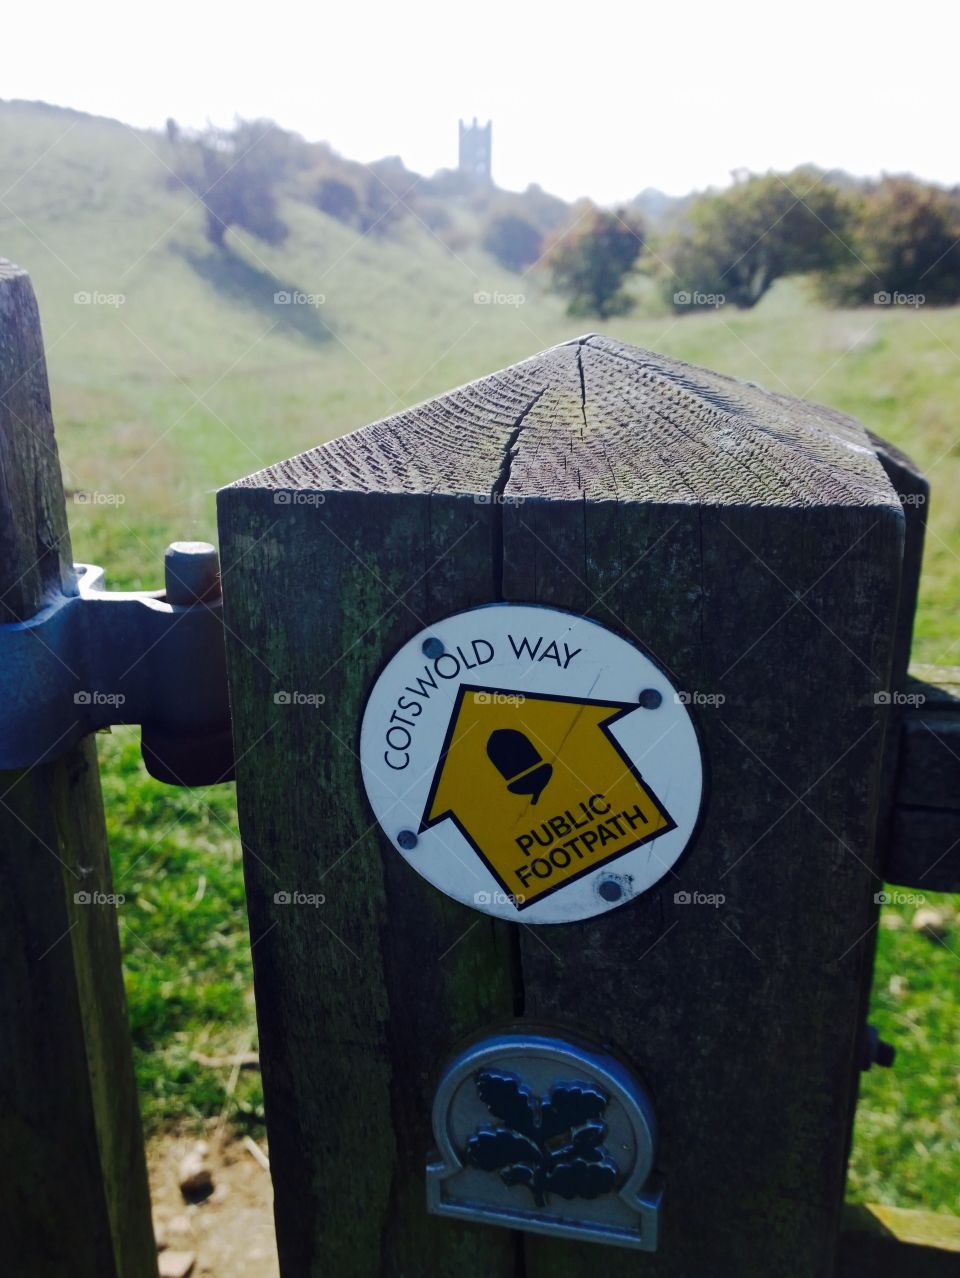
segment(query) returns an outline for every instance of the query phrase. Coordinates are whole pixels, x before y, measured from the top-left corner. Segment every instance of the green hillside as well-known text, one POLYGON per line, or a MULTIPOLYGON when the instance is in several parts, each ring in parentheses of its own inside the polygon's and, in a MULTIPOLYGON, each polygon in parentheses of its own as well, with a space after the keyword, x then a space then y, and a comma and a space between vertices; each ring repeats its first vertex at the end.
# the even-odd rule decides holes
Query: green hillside
MULTIPOLYGON (((364 236, 297 200, 287 199, 282 210, 292 234, 280 249, 230 230, 227 254, 212 249, 203 238, 201 206, 171 178, 177 155, 167 139, 113 122, 34 104, 0 104, 0 243, 4 254, 29 268, 41 303, 61 448, 71 487, 122 492, 125 511, 84 510, 77 522, 77 553, 104 561, 119 583, 139 582, 150 569, 141 550, 117 536, 124 513, 159 537, 212 531, 212 489, 230 479, 562 340, 583 328, 545 288, 541 272, 512 276, 469 242, 451 247, 411 214, 384 236, 364 236), (77 305, 73 297, 80 292, 124 295, 123 305, 77 305), (278 291, 324 296, 321 305, 275 305, 278 291), (523 304, 475 304, 477 293, 524 296, 523 304)), ((844 409, 915 456, 934 481, 934 503, 920 621, 918 659, 943 663, 960 650, 950 608, 960 586, 960 508, 949 510, 945 498, 960 475, 960 452, 953 433, 960 362, 960 311, 875 308, 828 312, 809 301, 801 285, 788 280, 753 311, 668 316, 638 283, 642 304, 632 316, 589 325, 622 338, 844 409)), ((475 215, 468 200, 450 200, 460 223, 475 215)))
POLYGON ((292 233, 281 251, 230 232, 228 253, 216 252, 203 240, 201 208, 183 188, 170 190, 173 149, 165 138, 135 132, 119 124, 35 106, 0 106, 0 232, 3 253, 30 269, 42 310, 61 450, 71 487, 123 493, 120 515, 88 509, 77 523, 76 552, 105 562, 117 582, 132 583, 153 569, 142 546, 130 545, 121 523, 135 511, 136 528, 158 538, 212 531, 212 489, 239 475, 407 404, 569 333, 557 301, 539 300, 534 334, 520 308, 474 305, 476 291, 516 291, 516 280, 478 252, 452 252, 415 220, 383 239, 363 236, 299 202, 287 201, 283 211, 292 233), (322 305, 274 304, 280 291, 324 296, 322 305), (123 304, 77 305, 78 292, 124 296, 123 304))
MULTIPOLYGON (((71 504, 75 558, 101 563, 114 587, 158 586, 164 545, 174 538, 215 536, 213 494, 218 485, 562 340, 587 326, 568 317, 538 271, 511 276, 478 248, 481 210, 466 197, 450 196, 450 230, 436 234, 410 214, 383 235, 364 236, 291 196, 281 206, 291 234, 277 249, 230 230, 225 253, 205 243, 201 207, 170 178, 177 157, 166 137, 39 104, 0 103, 0 253, 30 270, 40 303, 65 481, 71 491, 114 494, 113 502, 71 504), (277 304, 276 293, 312 295, 317 304, 277 304), (476 294, 513 296, 513 301, 476 302, 476 294)), ((227 1075, 198 1066, 191 1053, 244 1050, 255 1037, 232 788, 175 792, 142 776, 133 732, 123 730, 101 740, 117 887, 129 898, 120 915, 144 1112, 150 1124, 219 1112, 258 1122, 258 1083, 245 1077, 230 1096, 227 1075)), ((960 309, 824 311, 796 280, 778 284, 754 311, 668 315, 640 279, 635 313, 591 328, 853 413, 913 456, 931 476, 934 492, 916 646, 918 660, 960 665, 960 505, 952 499, 960 480, 960 309)), ((855 1195, 903 1205, 954 1206, 960 1129, 957 1107, 957 928, 942 945, 910 931, 908 907, 885 912, 873 1019, 899 1049, 897 1069, 866 1076, 851 1186, 855 1195)))

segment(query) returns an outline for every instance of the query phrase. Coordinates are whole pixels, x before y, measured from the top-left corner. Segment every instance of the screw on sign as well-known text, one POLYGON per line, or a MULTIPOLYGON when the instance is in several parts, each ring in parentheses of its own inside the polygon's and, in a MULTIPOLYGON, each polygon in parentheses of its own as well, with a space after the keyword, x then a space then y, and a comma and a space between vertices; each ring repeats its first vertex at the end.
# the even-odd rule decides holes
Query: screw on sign
POLYGON ((506 604, 479 608, 447 619, 409 641, 386 666, 370 693, 361 730, 361 758, 367 795, 385 833, 416 870, 451 896, 486 912, 534 923, 552 923, 587 917, 619 906, 663 877, 683 851, 697 824, 703 790, 700 748, 689 712, 660 668, 641 650, 593 621, 551 608, 506 604), (636 689, 633 700, 623 700, 624 688, 636 689), (617 862, 616 878, 607 872, 617 862))

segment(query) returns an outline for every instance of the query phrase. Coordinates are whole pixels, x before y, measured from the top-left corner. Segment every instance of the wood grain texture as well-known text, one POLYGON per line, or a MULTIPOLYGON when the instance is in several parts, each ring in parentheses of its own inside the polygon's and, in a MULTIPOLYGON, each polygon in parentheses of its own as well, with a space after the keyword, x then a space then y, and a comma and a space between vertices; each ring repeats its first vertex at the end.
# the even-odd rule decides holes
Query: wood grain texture
POLYGON ((275 505, 270 492, 237 489, 221 494, 220 525, 240 811, 279 1250, 283 1275, 435 1275, 512 1273, 518 1247, 510 1234, 438 1220, 425 1212, 424 1158, 431 1141, 430 1110, 436 1071, 452 1043, 478 1025, 513 1014, 511 937, 507 925, 494 923, 436 893, 381 841, 362 796, 356 752, 359 724, 368 688, 385 657, 430 620, 489 597, 491 508, 460 499, 387 495, 379 499, 328 490, 324 505, 275 505), (324 696, 323 707, 277 706, 274 694, 294 689, 324 696), (324 895, 322 907, 277 903, 277 892, 324 895))
MULTIPOLYGON (((893 689, 902 690, 906 687, 916 613, 930 493, 929 482, 913 461, 901 451, 868 430, 867 436, 904 510, 905 523, 903 567, 891 681, 893 689)), ((895 706, 888 725, 891 735, 897 730, 898 715, 895 706)))
POLYGON ((917 666, 911 669, 912 678, 905 684, 906 703, 900 717, 899 747, 893 808, 890 819, 890 837, 885 850, 884 878, 895 885, 919 890, 960 892, 960 668, 917 666))
MULTIPOLYGON (((95 747, 89 738, 56 763, 0 776, 0 865, 4 886, 0 907, 0 1109, 0 1163, 6 1169, 4 1190, 0 1195, 0 1235, 11 1264, 31 1278, 149 1278, 157 1269, 127 1020, 115 908, 77 902, 76 893, 112 892, 95 747)), ((28 276, 8 263, 0 263, 0 599, 4 621, 31 617, 49 591, 71 584, 70 545, 48 393, 39 318, 28 276)))
MULTIPOLYGON (((903 510, 904 518, 904 548, 897 605, 889 690, 878 689, 874 696, 881 701, 887 692, 875 846, 878 864, 882 867, 886 864, 893 832, 897 774, 905 701, 899 695, 908 685, 908 668, 918 596, 930 485, 911 459, 868 430, 867 437, 903 510)), ((879 937, 880 902, 874 893, 866 935, 860 943, 863 953, 859 1007, 855 1022, 865 1027, 869 1018, 876 950, 879 937)), ((858 1098, 861 1076, 855 1060, 850 1085, 858 1098)), ((845 1164, 849 1164, 853 1135, 853 1126, 848 1127, 845 1164)))
POLYGON ((899 887, 938 892, 960 893, 960 815, 956 811, 928 808, 896 807, 893 814, 890 842, 884 867, 884 879, 899 887))
POLYGON ((503 1232, 426 1219, 422 1205, 430 1100, 443 1058, 464 1034, 489 1027, 509 1012, 578 1028, 626 1052, 652 1090, 661 1123, 666 1212, 662 1249, 652 1257, 527 1236, 520 1243, 525 1274, 584 1275, 616 1258, 617 1272, 668 1278, 827 1275, 833 1264, 855 1087, 860 1006, 876 877, 875 827, 886 708, 873 695, 890 684, 904 539, 904 512, 863 429, 850 418, 606 339, 588 336, 243 480, 219 495, 228 641, 267 1108, 284 1274, 509 1272, 503 1232), (373 830, 354 753, 359 720, 373 677, 398 646, 432 619, 494 599, 559 605, 595 618, 649 649, 683 689, 726 698, 696 714, 711 778, 706 824, 675 873, 625 908, 588 922, 533 930, 476 916, 429 889, 373 830), (274 889, 327 890, 330 913, 293 916, 270 904, 274 889), (270 689, 285 685, 328 693, 324 714, 271 706, 270 689), (435 956, 447 942, 469 974, 445 980, 438 1005, 435 956), (722 910, 675 904, 679 889, 724 893, 722 910), (326 924, 353 948, 360 966, 349 979, 326 924))
MULTIPOLYGON (((525 934, 521 938, 525 1013, 588 1027, 628 1053, 651 1088, 661 1123, 659 1170, 666 1186, 663 1243, 657 1255, 625 1258, 621 1272, 653 1275, 827 1274, 832 1264, 852 1107, 864 954, 858 943, 869 927, 875 871, 874 837, 883 714, 872 696, 889 678, 903 533, 903 513, 865 436, 855 422, 593 338, 578 350, 584 405, 582 427, 562 444, 564 483, 556 490, 557 511, 541 503, 504 506, 505 597, 554 604, 597 617, 648 648, 683 689, 725 699, 696 713, 711 776, 706 821, 695 845, 672 873, 627 909, 547 935, 551 953, 525 934), (676 892, 725 895, 720 909, 678 904, 676 892)), ((547 425, 525 427, 505 492, 529 495, 561 446, 547 425)), ((584 1274, 592 1263, 590 1249, 529 1237, 525 1248, 528 1274, 584 1274)))
POLYGON ((937 666, 928 664, 912 663, 909 672, 910 677, 906 685, 906 692, 918 692, 923 694, 923 707, 926 712, 938 712, 943 711, 950 713, 960 711, 960 666, 937 666))
POLYGON ((957 682, 960 671, 945 667, 942 674, 929 666, 923 679, 912 679, 906 689, 906 696, 911 699, 911 708, 903 715, 895 799, 899 805, 934 808, 960 812, 960 689, 957 682))
POLYGON ((0 258, 0 412, 0 480, 4 515, 0 528, 0 571, 2 578, 0 621, 17 621, 33 614, 48 591, 58 586, 68 593, 72 590, 72 561, 58 455, 55 443, 40 321, 28 275, 10 262, 0 258))
POLYGON ((960 1271, 960 1220, 956 1216, 876 1205, 849 1204, 845 1207, 839 1255, 837 1278, 915 1278, 956 1278, 960 1271))

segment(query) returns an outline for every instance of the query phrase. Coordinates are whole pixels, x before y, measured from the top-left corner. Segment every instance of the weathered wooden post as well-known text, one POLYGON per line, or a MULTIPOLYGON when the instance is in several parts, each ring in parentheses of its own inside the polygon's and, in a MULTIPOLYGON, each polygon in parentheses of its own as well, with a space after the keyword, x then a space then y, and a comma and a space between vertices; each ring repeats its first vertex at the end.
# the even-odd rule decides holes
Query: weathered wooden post
MULTIPOLYGON (((146 1278, 157 1272, 145 1164, 127 1024, 116 915, 110 901, 112 889, 95 746, 89 736, 53 761, 0 774, 0 851, 3 889, 0 898, 0 1164, 4 1183, 0 1211, 4 1271, 36 1278, 146 1278)), ((71 588, 73 570, 63 491, 54 435, 39 318, 28 276, 0 259, 0 622, 19 622, 33 617, 52 594, 71 588)))
POLYGON ((219 511, 238 784, 280 1253, 284 1275, 586 1275, 615 1256, 617 1272, 672 1278, 829 1275, 833 1269, 849 1136, 864 1048, 863 1001, 878 880, 876 816, 884 804, 883 745, 904 564, 904 509, 864 429, 843 415, 596 336, 576 340, 264 471, 220 492, 219 511), (604 1255, 590 1237, 622 1247, 604 1255))

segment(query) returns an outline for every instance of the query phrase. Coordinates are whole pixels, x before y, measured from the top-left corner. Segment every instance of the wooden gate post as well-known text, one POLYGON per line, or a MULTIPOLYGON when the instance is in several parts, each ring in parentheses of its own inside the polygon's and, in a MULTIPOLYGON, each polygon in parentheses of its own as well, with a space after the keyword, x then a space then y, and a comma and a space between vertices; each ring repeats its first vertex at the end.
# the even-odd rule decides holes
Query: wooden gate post
POLYGON ((904 511, 864 430, 843 415, 596 336, 576 340, 264 471, 220 492, 219 511, 238 784, 280 1256, 283 1275, 589 1275, 600 1265, 659 1278, 810 1278, 832 1273, 863 1035, 861 996, 877 887, 876 825, 904 543, 904 511), (685 699, 698 730, 709 781, 701 829, 682 857, 651 889, 609 913, 554 927, 502 921, 457 903, 428 884, 383 836, 364 797, 358 758, 358 729, 374 679, 402 644, 451 613, 494 601, 547 605, 586 615, 650 652, 685 699), (427 1215, 424 1186, 434 1092, 444 1062, 463 1040, 513 1019, 580 1032, 625 1054, 649 1089, 660 1128, 656 1168, 664 1194, 658 1251, 629 1252, 427 1215))
MULTIPOLYGON (((4 1184, 0 1197, 0 1234, 5 1272, 42 1278, 146 1278, 156 1273, 156 1256, 124 994, 116 914, 112 905, 89 904, 95 894, 110 895, 111 881, 95 745, 89 737, 57 761, 16 772, 0 772, 0 1165, 4 1184)), ((63 491, 53 428, 39 316, 28 276, 0 259, 0 621, 32 618, 52 590, 71 588, 72 562, 63 491)))

